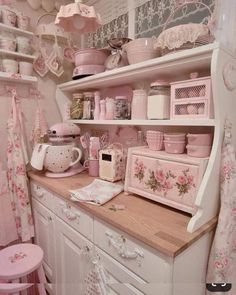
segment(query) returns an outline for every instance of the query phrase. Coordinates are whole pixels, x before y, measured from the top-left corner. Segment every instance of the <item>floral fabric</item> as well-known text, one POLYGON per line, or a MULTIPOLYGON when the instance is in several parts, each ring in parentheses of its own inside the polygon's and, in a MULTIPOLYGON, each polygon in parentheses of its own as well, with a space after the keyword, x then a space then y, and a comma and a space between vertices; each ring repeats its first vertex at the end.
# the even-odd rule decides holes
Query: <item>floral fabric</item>
MULTIPOLYGON (((226 295, 236 295, 236 167, 235 150, 231 142, 231 138, 227 133, 223 144, 221 170, 221 207, 219 215, 218 223, 210 255, 208 266, 207 279, 207 283, 232 283, 232 289, 226 295)), ((219 295, 224 295, 226 293, 220 292, 219 295)), ((211 292, 207 292, 208 295, 212 294, 211 292)))
POLYGON ((26 149, 24 145, 23 136, 22 120, 19 102, 17 102, 16 94, 13 90, 12 105, 12 112, 7 124, 8 136, 7 158, 8 178, 9 190, 11 199, 12 207, 14 214, 18 235, 22 241, 27 241, 34 236, 34 232, 33 221, 30 202, 29 200, 28 181, 26 171, 26 149))

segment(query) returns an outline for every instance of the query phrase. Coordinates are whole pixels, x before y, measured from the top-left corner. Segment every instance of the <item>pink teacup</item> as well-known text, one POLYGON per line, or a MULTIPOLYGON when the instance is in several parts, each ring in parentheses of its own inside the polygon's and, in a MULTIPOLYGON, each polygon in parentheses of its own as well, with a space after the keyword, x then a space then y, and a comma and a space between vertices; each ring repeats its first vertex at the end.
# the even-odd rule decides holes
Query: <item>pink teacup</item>
POLYGON ((99 176, 99 160, 86 160, 84 163, 84 167, 87 168, 88 168, 88 172, 90 176, 97 177, 99 176))
POLYGON ((27 16, 22 14, 18 14, 20 15, 17 15, 17 27, 20 29, 24 30, 28 30, 29 28, 30 22, 30 18, 27 16))
POLYGON ((15 12, 8 9, 3 9, 2 12, 2 20, 3 24, 14 27, 16 26, 16 21, 17 17, 15 12))

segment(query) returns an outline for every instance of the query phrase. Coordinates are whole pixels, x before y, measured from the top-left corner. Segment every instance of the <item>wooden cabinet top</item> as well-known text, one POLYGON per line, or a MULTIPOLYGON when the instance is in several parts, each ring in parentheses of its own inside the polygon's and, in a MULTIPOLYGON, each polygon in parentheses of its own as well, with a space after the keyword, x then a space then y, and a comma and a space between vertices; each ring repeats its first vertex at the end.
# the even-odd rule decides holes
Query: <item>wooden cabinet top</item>
POLYGON ((73 202, 70 199, 69 189, 76 189, 87 185, 92 182, 93 178, 84 173, 79 174, 68 178, 48 178, 41 174, 33 172, 29 172, 30 178, 47 189, 55 193, 60 197, 69 201, 79 208, 83 209, 94 216, 121 230, 140 241, 168 256, 175 257, 187 248, 206 233, 210 231, 216 226, 217 218, 213 218, 209 222, 193 233, 187 232, 187 226, 191 216, 187 214, 162 205, 138 196, 132 195, 127 196, 123 192, 102 206, 98 206, 90 204, 73 202), (125 210, 120 210, 114 211, 112 205, 125 205, 125 210))

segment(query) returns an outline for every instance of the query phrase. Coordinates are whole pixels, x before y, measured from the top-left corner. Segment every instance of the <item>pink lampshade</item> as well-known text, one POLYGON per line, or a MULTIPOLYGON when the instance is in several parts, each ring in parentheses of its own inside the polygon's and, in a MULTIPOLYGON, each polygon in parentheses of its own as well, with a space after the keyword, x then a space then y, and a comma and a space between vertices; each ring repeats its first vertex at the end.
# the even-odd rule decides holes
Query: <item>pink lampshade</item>
POLYGON ((57 15, 55 20, 55 24, 60 26, 64 28, 65 31, 72 32, 76 32, 82 34, 96 31, 102 24, 101 21, 100 15, 96 13, 94 7, 90 6, 77 2, 78 3, 73 3, 66 5, 62 5, 57 15))

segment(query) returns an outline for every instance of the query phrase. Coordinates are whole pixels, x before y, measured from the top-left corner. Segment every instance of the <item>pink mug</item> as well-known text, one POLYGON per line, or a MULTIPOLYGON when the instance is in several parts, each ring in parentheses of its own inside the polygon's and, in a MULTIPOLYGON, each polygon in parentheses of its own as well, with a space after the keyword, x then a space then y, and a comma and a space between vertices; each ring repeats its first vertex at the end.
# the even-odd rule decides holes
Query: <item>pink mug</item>
POLYGON ((88 168, 88 172, 90 176, 97 177, 99 176, 99 160, 95 160, 91 159, 93 160, 86 160, 84 163, 84 167, 87 168, 88 168))

